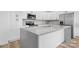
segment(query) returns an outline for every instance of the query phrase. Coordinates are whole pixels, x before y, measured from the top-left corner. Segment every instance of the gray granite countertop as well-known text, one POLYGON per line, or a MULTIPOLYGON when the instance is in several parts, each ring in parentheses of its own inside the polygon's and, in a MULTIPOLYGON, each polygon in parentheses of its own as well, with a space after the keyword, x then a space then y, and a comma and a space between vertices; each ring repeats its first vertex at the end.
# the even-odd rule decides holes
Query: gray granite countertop
POLYGON ((39 35, 43 35, 48 33, 57 31, 61 29, 64 29, 69 27, 71 26, 65 26, 56 25, 52 26, 42 26, 36 27, 38 26, 34 27, 30 27, 30 28, 25 27, 24 29, 31 32, 36 34, 39 35))

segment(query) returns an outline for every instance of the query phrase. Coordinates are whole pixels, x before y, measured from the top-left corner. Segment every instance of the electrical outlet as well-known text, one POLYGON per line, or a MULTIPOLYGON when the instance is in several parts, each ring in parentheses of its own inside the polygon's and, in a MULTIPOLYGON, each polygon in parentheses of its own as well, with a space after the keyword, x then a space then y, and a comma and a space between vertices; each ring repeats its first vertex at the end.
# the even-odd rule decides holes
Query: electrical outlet
POLYGON ((16 17, 18 17, 20 16, 16 14, 16 17))
POLYGON ((19 21, 19 19, 16 19, 16 21, 19 21))

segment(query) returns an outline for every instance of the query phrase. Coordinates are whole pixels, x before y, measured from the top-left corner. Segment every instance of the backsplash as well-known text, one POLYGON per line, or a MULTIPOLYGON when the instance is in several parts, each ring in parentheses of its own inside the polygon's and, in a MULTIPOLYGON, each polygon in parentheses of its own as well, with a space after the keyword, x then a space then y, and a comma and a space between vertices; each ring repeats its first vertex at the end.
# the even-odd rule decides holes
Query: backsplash
POLYGON ((41 24, 46 24, 46 21, 42 20, 38 21, 35 21, 34 24, 43 25, 41 24))
MULTIPOLYGON (((54 21, 56 20, 51 21, 53 20, 49 21, 45 20, 42 20, 38 21, 32 21, 30 22, 34 22, 35 25, 39 25, 50 24, 55 25, 59 25, 59 21, 54 21)), ((30 21, 25 21, 24 23, 23 21, 23 26, 25 26, 27 24, 25 23, 30 21)))
POLYGON ((57 20, 49 20, 51 21, 44 20, 46 21, 42 20, 40 21, 36 21, 33 23, 40 25, 45 24, 49 24, 58 25, 59 23, 59 21, 57 20))
POLYGON ((59 21, 58 20, 54 20, 52 21, 51 19, 50 21, 46 21, 46 24, 50 24, 57 25, 59 24, 59 21))

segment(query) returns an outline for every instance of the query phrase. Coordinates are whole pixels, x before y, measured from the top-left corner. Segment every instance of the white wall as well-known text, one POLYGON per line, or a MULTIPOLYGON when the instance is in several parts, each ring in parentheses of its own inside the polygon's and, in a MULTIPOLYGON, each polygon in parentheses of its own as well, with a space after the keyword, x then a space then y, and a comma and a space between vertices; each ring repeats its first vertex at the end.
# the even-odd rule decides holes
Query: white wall
POLYGON ((2 11, 0 11, 0 33, 5 31, 9 29, 9 21, 8 16, 8 12, 4 11, 6 12, 2 11))
POLYGON ((9 40, 15 40, 19 38, 20 36, 20 27, 22 23, 21 22, 23 16, 24 16, 22 12, 18 11, 19 12, 15 11, 0 11, 0 44, 8 43, 6 42, 9 40), (17 22, 16 20, 16 14, 20 15, 19 16, 17 19, 19 20, 17 22))
POLYGON ((79 36, 79 11, 75 11, 74 14, 74 36, 79 36))
POLYGON ((5 41, 7 41, 7 37, 9 30, 9 18, 8 20, 9 16, 8 18, 9 13, 6 11, 0 11, 0 44, 4 42, 5 41))
POLYGON ((7 36, 9 36, 7 40, 15 40, 19 38, 20 38, 20 26, 19 17, 20 16, 16 17, 17 12, 13 11, 10 11, 9 14, 9 35, 7 36), (19 20, 16 20, 17 19, 19 20))

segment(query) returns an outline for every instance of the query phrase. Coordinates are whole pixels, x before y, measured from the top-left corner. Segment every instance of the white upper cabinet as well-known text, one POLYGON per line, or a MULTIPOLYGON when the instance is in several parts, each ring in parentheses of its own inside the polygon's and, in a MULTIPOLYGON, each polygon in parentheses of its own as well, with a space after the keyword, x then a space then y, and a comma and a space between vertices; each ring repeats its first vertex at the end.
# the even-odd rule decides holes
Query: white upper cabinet
POLYGON ((25 13, 27 19, 27 14, 29 13, 36 14, 36 20, 59 20, 59 15, 65 13, 65 11, 26 11, 26 15, 25 13))
POLYGON ((36 14, 36 19, 39 20, 58 20, 59 19, 59 15, 64 13, 64 11, 34 11, 31 13, 36 14))
POLYGON ((36 19, 39 20, 55 20, 56 18, 56 14, 51 12, 47 12, 41 11, 42 12, 38 12, 36 15, 36 19))

